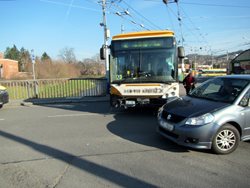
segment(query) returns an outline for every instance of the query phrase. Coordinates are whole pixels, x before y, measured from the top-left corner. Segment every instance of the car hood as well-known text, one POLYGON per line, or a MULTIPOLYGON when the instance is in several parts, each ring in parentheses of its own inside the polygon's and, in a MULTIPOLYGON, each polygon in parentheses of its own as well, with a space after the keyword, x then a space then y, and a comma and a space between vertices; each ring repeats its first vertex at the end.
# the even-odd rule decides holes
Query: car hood
POLYGON ((171 101, 164 106, 164 110, 171 114, 173 114, 184 117, 195 117, 208 113, 213 113, 213 112, 231 105, 231 104, 216 101, 212 101, 204 99, 196 98, 188 96, 183 96, 185 97, 175 98, 177 99, 171 101))

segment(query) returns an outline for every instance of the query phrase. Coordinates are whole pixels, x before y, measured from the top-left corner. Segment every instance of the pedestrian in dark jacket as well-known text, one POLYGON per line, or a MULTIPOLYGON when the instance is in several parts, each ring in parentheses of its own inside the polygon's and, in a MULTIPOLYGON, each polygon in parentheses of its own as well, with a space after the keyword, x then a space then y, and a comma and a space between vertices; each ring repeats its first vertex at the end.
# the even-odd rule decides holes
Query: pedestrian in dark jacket
POLYGON ((186 90, 186 94, 187 94, 195 88, 195 85, 196 81, 194 75, 193 77, 193 72, 191 72, 184 78, 183 83, 184 87, 186 90))

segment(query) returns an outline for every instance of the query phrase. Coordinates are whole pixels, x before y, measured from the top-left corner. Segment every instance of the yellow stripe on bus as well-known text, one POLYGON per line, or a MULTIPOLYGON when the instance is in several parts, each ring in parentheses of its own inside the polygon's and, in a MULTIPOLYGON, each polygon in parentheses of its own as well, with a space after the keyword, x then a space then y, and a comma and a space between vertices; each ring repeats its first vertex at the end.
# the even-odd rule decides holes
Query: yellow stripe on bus
POLYGON ((126 33, 117 35, 112 37, 112 40, 116 40, 136 38, 141 38, 146 37, 144 38, 151 37, 161 37, 174 36, 174 32, 166 30, 167 31, 150 31, 136 32, 126 33))

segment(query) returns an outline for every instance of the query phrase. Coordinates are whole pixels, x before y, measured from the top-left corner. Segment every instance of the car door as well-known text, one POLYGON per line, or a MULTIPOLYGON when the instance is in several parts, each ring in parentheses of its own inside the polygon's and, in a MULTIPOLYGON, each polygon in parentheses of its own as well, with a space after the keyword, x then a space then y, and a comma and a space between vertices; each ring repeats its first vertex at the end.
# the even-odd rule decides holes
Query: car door
POLYGON ((241 114, 244 114, 244 124, 242 128, 243 128, 242 132, 242 136, 243 140, 245 136, 246 139, 247 137, 250 138, 250 88, 242 98, 239 104, 239 105, 243 107, 243 111, 242 109, 241 114))

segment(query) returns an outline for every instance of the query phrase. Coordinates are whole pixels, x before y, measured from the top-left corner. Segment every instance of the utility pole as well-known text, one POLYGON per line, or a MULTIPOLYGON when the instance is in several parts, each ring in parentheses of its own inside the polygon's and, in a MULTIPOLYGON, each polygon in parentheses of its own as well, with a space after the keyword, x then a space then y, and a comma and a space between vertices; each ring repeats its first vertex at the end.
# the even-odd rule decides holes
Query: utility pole
POLYGON ((35 80, 35 60, 34 51, 32 48, 31 53, 32 66, 33 80, 35 80))
POLYGON ((106 12, 106 0, 102 0, 102 7, 103 17, 103 21, 101 25, 103 26, 104 30, 104 43, 105 59, 106 74, 107 84, 108 84, 107 89, 109 89, 109 62, 108 45, 108 40, 110 36, 110 33, 107 27, 106 12))
POLYGON ((38 91, 36 79, 35 72, 35 58, 34 51, 32 48, 31 53, 32 67, 33 74, 33 78, 34 88, 35 98, 39 97, 38 96, 38 91))

